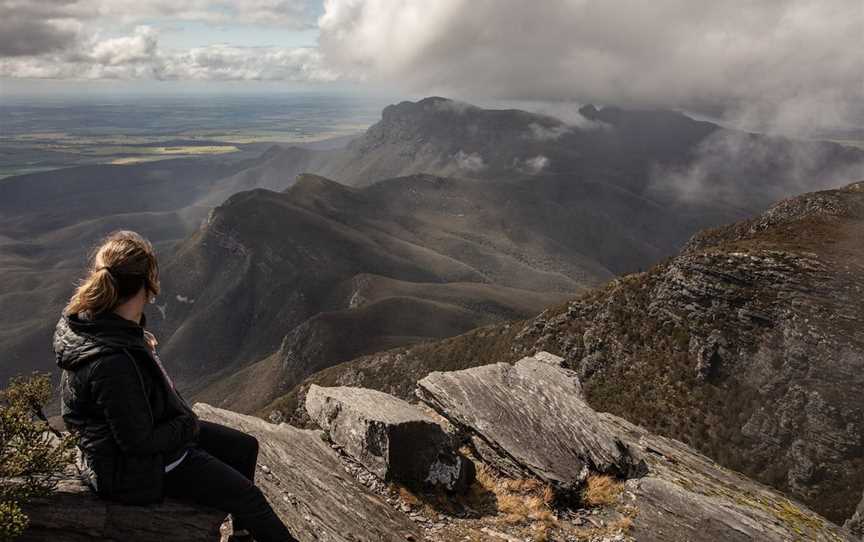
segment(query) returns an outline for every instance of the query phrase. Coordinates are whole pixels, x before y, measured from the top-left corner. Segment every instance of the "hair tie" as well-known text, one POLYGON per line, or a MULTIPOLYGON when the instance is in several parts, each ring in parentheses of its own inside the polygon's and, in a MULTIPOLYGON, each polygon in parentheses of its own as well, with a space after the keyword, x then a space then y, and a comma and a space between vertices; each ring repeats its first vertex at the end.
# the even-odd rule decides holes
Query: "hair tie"
POLYGON ((103 266, 99 268, 98 267, 97 272, 102 270, 104 269, 108 271, 110 275, 115 276, 115 273, 113 269, 109 266, 103 266))

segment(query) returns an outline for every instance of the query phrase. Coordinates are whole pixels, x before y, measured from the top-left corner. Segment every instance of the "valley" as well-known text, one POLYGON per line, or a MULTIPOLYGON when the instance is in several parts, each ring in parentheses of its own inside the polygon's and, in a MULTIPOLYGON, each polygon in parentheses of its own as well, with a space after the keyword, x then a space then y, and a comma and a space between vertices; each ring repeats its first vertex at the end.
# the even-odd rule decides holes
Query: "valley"
POLYGON ((864 151, 830 142, 798 140, 736 131, 670 111, 584 106, 580 124, 515 109, 486 109, 438 97, 386 106, 380 119, 359 135, 305 145, 224 139, 148 141, 137 156, 120 144, 98 159, 114 160, 0 179, 0 377, 53 368, 50 334, 84 264, 88 247, 116 228, 137 230, 154 242, 160 257, 162 294, 147 311, 148 325, 159 338, 161 356, 186 395, 219 407, 308 425, 302 405, 310 384, 363 386, 412 400, 416 383, 430 373, 518 359, 542 349, 561 356, 580 377, 590 406, 685 443, 718 462, 789 494, 837 523, 851 516, 861 496, 862 414, 855 397, 861 386, 861 313, 855 301, 861 290, 861 191, 864 151))

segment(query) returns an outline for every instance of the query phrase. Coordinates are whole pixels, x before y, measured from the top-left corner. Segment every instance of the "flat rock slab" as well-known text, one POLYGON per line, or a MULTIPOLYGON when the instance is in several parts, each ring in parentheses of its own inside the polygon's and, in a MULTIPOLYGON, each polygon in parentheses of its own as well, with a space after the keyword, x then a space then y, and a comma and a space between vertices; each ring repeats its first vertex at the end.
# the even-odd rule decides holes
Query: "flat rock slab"
POLYGON ((295 428, 286 424, 273 424, 252 416, 244 415, 198 403, 194 409, 202 419, 232 427, 255 436, 259 442, 259 469, 256 475, 256 483, 264 492, 277 513, 295 537, 302 541, 356 542, 360 541, 391 542, 422 539, 418 529, 407 516, 393 509, 379 497, 368 490, 347 473, 336 452, 326 443, 322 432, 295 428))
POLYGON ((587 476, 587 471, 618 472, 629 478, 613 506, 620 511, 630 511, 634 519, 625 539, 643 542, 715 542, 858 541, 853 535, 802 505, 765 486, 721 466, 681 442, 661 437, 608 413, 598 413, 585 403, 576 374, 558 365, 555 360, 543 355, 541 360, 527 357, 514 365, 497 364, 449 373, 433 373, 418 383, 418 396, 474 436, 475 448, 495 466, 558 483, 571 483, 587 476), (638 458, 638 468, 634 469, 634 458, 638 458))
POLYGON ((74 469, 70 468, 65 478, 61 480, 55 492, 47 497, 34 500, 24 508, 30 519, 30 525, 18 541, 35 542, 51 541, 56 542, 112 541, 121 542, 214 542, 220 539, 219 527, 226 518, 226 514, 215 510, 170 500, 158 505, 138 506, 123 505, 100 499, 81 481, 74 469))
POLYGON ((308 390, 305 406, 310 418, 328 433, 330 439, 381 479, 420 485, 439 486, 449 490, 466 488, 470 481, 470 473, 474 472, 456 452, 456 440, 433 416, 417 407, 390 395, 370 389, 347 387, 322 387, 313 384, 308 390))
POLYGON ((452 372, 433 372, 418 383, 417 396, 460 428, 466 428, 473 438, 476 450, 485 461, 511 476, 532 476, 549 482, 563 489, 577 489, 590 471, 626 476, 636 471, 639 463, 616 434, 610 432, 584 400, 576 373, 557 366, 545 359, 525 358, 513 365, 501 363, 452 372))
POLYGON ((681 442, 656 435, 615 416, 604 413, 599 415, 611 431, 619 433, 621 439, 644 458, 648 472, 644 477, 626 481, 621 503, 635 507, 638 511, 629 534, 639 542, 689 542, 693 541, 718 542, 786 542, 796 540, 836 542, 857 540, 844 530, 801 504, 791 500, 774 490, 723 467, 681 442))

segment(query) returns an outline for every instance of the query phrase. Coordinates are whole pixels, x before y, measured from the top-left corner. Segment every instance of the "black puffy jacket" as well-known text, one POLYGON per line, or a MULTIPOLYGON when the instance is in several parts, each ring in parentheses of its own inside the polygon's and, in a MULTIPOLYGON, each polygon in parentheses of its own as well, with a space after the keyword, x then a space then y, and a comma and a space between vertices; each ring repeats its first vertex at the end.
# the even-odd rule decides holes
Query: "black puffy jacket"
POLYGON ((85 472, 100 496, 128 504, 143 504, 162 501, 164 466, 181 457, 187 448, 194 445, 199 421, 188 405, 169 382, 154 358, 144 336, 144 319, 140 325, 108 311, 87 320, 76 315, 60 317, 54 335, 54 347, 57 363, 62 369, 60 389, 62 417, 68 429, 79 434, 79 444, 86 466, 85 472))

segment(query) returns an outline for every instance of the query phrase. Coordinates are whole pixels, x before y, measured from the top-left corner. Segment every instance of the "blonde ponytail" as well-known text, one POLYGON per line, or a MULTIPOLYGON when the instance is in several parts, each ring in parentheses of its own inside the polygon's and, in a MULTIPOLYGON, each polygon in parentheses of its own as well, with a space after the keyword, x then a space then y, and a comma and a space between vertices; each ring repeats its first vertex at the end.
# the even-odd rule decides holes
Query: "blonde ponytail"
POLYGON ((67 316, 82 313, 93 315, 112 310, 118 305, 137 294, 144 287, 148 296, 157 295, 159 291, 158 266, 154 250, 150 242, 135 232, 127 231, 118 231, 110 234, 96 246, 91 257, 87 275, 78 285, 63 312, 67 316))

